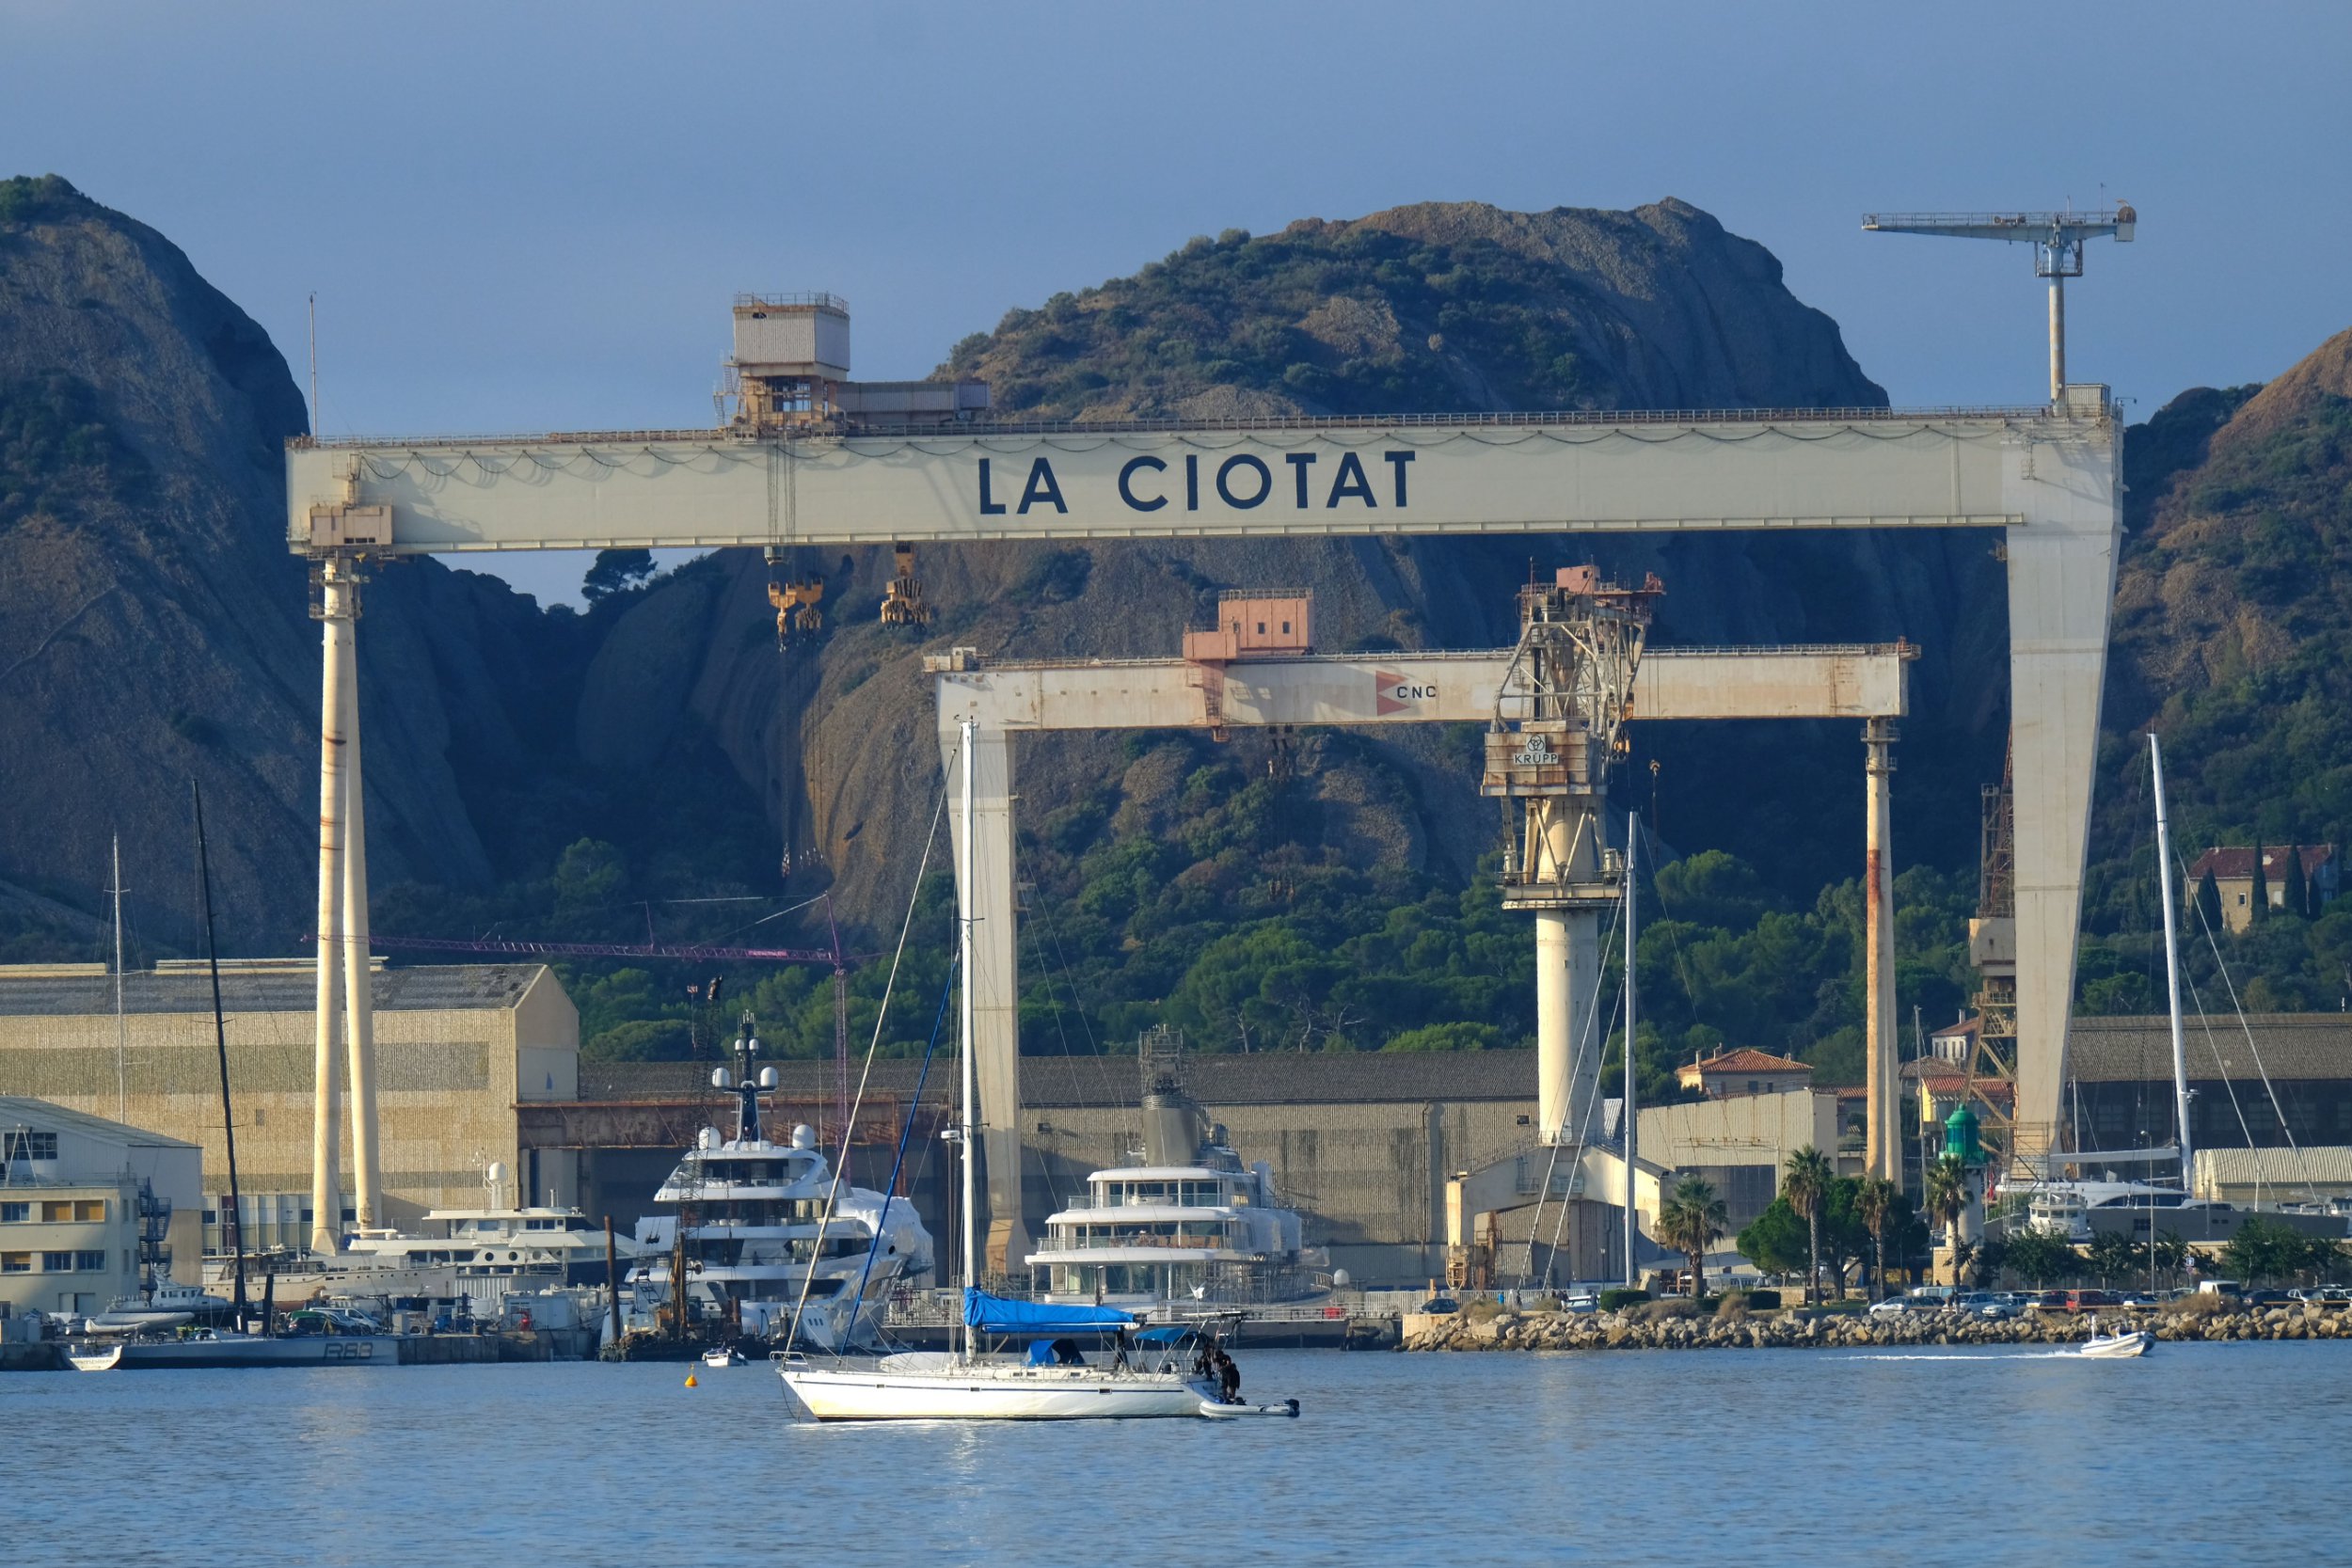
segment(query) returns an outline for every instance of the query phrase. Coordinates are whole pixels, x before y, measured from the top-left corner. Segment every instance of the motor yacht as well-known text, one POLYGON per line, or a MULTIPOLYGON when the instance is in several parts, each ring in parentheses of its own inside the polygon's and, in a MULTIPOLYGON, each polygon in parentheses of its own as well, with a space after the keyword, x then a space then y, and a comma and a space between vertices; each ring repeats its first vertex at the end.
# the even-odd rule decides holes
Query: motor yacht
POLYGON ((784 1145, 770 1140, 763 1127, 760 1094, 776 1084, 773 1068, 750 1072, 757 1042, 747 1031, 738 1046, 745 1064, 739 1078, 723 1068, 713 1073, 713 1085, 739 1098, 737 1130, 731 1138, 710 1127, 654 1195, 659 1212, 640 1220, 635 1236, 638 1262, 628 1273, 624 1304, 624 1332, 659 1332, 680 1321, 755 1338, 789 1335, 817 1349, 833 1350, 871 1342, 893 1291, 930 1284, 934 1263, 932 1241, 910 1201, 838 1180, 811 1127, 796 1126, 784 1145))
POLYGON ((1144 1082, 1141 1104, 1142 1142, 1137 1164, 1091 1172, 1085 1202, 1048 1216, 1043 1244, 1027 1256, 1036 1299, 1048 1303, 1111 1305, 1147 1318, 1171 1318, 1259 1306, 1311 1306, 1331 1292, 1327 1254, 1303 1244, 1301 1215, 1279 1203, 1267 1163, 1243 1164, 1222 1126, 1213 1124, 1182 1085, 1182 1038, 1162 1028, 1148 1033, 1138 1046, 1144 1082))

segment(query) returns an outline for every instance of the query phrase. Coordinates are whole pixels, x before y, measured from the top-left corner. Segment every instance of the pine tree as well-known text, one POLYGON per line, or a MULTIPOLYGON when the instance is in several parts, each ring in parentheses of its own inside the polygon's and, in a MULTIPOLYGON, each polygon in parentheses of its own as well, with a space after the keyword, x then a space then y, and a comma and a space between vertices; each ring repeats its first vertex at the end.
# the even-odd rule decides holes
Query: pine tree
POLYGON ((2218 934, 2222 929, 2222 908, 2217 881, 2210 865, 2200 879, 2194 893, 2195 911, 2201 918, 2201 928, 2218 934))
POLYGON ((2249 918, 2250 923, 2265 920, 2269 909, 2268 891, 2268 880, 2265 865, 2265 849, 2258 840, 2253 848, 2249 918))

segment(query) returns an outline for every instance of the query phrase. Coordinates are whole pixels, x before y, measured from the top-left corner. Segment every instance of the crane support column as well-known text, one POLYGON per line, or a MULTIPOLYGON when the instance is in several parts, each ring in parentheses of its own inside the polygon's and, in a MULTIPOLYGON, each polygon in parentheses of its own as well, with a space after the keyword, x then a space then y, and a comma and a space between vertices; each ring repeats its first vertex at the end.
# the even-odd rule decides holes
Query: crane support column
MULTIPOLYGON (((1021 1271, 1030 1249, 1022 1208, 1016 912, 1013 883, 1014 850, 1011 747, 1007 731, 974 726, 975 771, 972 821, 966 824, 960 800, 951 800, 949 816, 960 862, 966 833, 973 835, 972 879, 958 889, 961 917, 973 920, 971 974, 963 978, 972 994, 972 1046, 979 1101, 980 1134, 989 1220, 981 1272, 1001 1275, 1021 1271)), ((943 733, 943 741, 951 747, 959 740, 943 733)))
POLYGON ((1867 1174, 1901 1183, 1899 1080, 1896 1053, 1895 959, 1891 850, 1891 783, 1895 725, 1890 719, 1871 718, 1865 726, 1867 792, 1865 868, 1867 1174))
MULTIPOLYGON (((2010 1159, 2035 1160, 2052 1150, 2058 1122, 2075 973, 2076 942, 2106 657, 2108 609, 2113 599, 2120 546, 2120 441, 2019 444, 2004 451, 2005 480, 2034 521, 2005 535, 2010 644, 2016 969, 2017 1097, 2010 1159)), ((2065 395, 2087 414, 2105 410, 2105 388, 2070 387, 2065 395)))
POLYGON ((2053 270, 2049 277, 2049 329, 2050 395, 2054 405, 2062 401, 2065 388, 2065 363, 2064 272, 2053 270))
POLYGON ((376 1101, 367 877, 356 652, 356 621, 358 608, 355 576, 350 597, 353 619, 346 621, 346 677, 342 686, 342 735, 345 752, 342 784, 343 794, 342 915, 341 926, 345 1030, 350 1087, 351 1148, 357 1225, 367 1229, 382 1225, 380 1145, 376 1101))
POLYGON ((352 653, 356 586, 348 562, 331 554, 318 562, 313 615, 323 622, 323 664, 317 918, 311 1251, 333 1254, 339 1245, 341 1202, 337 1148, 337 1060, 342 977, 339 969, 343 895, 345 716, 344 691, 353 684, 352 653))

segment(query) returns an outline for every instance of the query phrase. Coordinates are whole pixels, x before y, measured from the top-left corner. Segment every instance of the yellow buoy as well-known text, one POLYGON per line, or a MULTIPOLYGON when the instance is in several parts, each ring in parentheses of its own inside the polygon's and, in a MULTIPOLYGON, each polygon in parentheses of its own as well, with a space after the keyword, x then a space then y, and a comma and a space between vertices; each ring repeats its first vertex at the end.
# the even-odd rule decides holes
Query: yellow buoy
POLYGON ((685 1381, 685 1386, 691 1388, 698 1386, 697 1378, 691 1371, 685 1381))

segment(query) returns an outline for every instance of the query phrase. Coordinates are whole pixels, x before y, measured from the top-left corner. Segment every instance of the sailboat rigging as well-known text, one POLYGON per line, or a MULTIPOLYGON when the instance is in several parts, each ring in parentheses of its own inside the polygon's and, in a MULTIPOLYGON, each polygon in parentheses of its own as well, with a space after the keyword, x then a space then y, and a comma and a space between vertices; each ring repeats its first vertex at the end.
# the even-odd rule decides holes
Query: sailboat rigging
POLYGON ((1249 1406, 1237 1400, 1238 1376, 1219 1346, 1191 1331, 1171 1338, 1164 1329, 1131 1340, 1134 1315, 1114 1308, 1008 1300, 979 1289, 976 1154, 978 1134, 971 980, 975 911, 976 725, 966 719, 961 730, 959 947, 959 1046, 961 1055, 959 1117, 955 1131, 961 1177, 961 1336, 947 1353, 894 1353, 866 1366, 840 1360, 822 1368, 797 1352, 781 1356, 779 1370, 789 1396, 816 1420, 1043 1419, 1297 1415, 1297 1402, 1249 1406), (1116 1333, 1119 1348, 1107 1367, 1087 1361, 1071 1337, 1116 1333), (996 1355, 982 1349, 984 1335, 1033 1338, 1025 1356, 996 1355))
POLYGON ((208 857, 199 784, 192 776, 190 783, 195 822, 207 959, 210 980, 225 1138, 229 1200, 223 1217, 223 1240, 233 1259, 232 1322, 242 1328, 246 1317, 247 1296, 240 1185, 237 1169, 233 1115, 208 857))

